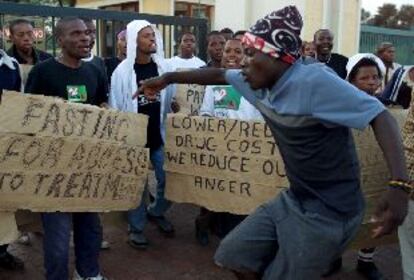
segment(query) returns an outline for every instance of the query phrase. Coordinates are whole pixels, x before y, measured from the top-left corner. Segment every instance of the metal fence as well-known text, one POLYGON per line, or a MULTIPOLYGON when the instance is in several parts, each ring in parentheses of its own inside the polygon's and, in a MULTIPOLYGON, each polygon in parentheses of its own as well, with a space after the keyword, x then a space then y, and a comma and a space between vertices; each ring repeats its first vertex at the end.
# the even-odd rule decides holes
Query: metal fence
POLYGON ((396 62, 405 65, 414 65, 414 30, 407 31, 403 30, 391 29, 372 26, 362 25, 361 28, 360 41, 359 52, 375 52, 377 46, 382 42, 392 42, 396 49, 396 62))
POLYGON ((77 8, 44 6, 36 5, 0 2, 0 36, 4 47, 11 43, 7 41, 8 25, 10 20, 23 17, 28 19, 35 24, 35 31, 36 43, 42 48, 55 55, 57 51, 56 41, 53 35, 56 21, 60 18, 70 16, 74 16, 88 18, 96 20, 97 31, 96 48, 97 54, 102 57, 113 56, 116 54, 116 34, 124 28, 128 22, 138 19, 143 19, 155 24, 162 34, 164 41, 164 50, 167 57, 171 57, 175 54, 176 42, 179 35, 184 31, 192 31, 196 36, 199 48, 199 57, 206 60, 206 44, 205 40, 208 30, 208 24, 206 19, 202 19, 186 17, 179 17, 155 15, 127 12, 77 8))

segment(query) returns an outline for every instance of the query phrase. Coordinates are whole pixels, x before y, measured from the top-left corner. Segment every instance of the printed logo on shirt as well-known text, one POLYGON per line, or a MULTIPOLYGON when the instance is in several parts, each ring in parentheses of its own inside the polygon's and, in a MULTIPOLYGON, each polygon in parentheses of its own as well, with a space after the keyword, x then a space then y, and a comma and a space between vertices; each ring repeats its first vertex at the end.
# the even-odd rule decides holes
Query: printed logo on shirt
POLYGON ((146 96, 144 94, 140 94, 140 96, 139 94, 137 98, 138 104, 138 106, 144 106, 149 104, 152 103, 160 102, 160 94, 157 94, 155 99, 151 100, 148 100, 146 96))
POLYGON ((85 85, 67 85, 66 89, 67 91, 68 101, 72 102, 81 103, 86 102, 87 100, 87 90, 85 85))
POLYGON ((238 110, 240 105, 241 99, 241 95, 231 86, 214 86, 213 89, 215 99, 214 102, 214 107, 216 108, 234 110, 238 110))

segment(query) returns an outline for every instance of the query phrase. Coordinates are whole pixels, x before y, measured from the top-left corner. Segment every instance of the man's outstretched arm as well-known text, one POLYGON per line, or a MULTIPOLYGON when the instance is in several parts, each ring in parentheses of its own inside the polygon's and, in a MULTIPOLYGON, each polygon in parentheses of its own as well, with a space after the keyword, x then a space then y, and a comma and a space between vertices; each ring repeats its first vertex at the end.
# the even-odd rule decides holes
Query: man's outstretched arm
MULTIPOLYGON (((371 123, 373 129, 377 140, 383 152, 391 176, 391 180, 405 182, 409 182, 406 165, 402 141, 398 124, 388 111, 386 110, 375 117, 371 123)), ((407 213, 408 201, 408 194, 401 188, 393 188, 389 187, 377 206, 375 217, 379 225, 374 229, 374 233, 373 237, 378 237, 390 233, 403 223, 404 220, 407 213)))
MULTIPOLYGON (((138 92, 142 92, 149 98, 151 98, 158 94, 159 92, 170 84, 189 84, 212 85, 222 85, 227 84, 225 77, 225 70, 217 68, 204 68, 190 71, 174 72, 168 72, 158 77, 146 80, 139 86, 138 92)), ((135 98, 139 94, 137 93, 132 97, 135 98)))

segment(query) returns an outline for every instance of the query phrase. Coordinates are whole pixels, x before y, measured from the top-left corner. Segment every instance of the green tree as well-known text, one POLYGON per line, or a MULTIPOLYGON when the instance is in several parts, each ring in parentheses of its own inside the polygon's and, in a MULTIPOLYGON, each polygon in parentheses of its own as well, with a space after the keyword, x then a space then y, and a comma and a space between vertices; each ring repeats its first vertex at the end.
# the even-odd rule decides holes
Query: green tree
POLYGON ((396 17, 398 24, 399 28, 404 29, 410 29, 414 27, 414 6, 410 5, 402 5, 396 17))
POLYGON ((382 6, 378 8, 377 14, 373 17, 365 21, 364 20, 364 10, 361 11, 361 22, 371 25, 389 28, 404 29, 410 29, 414 28, 414 6, 408 4, 402 5, 398 11, 395 4, 387 4, 387 3, 382 6))
POLYGON ((361 21, 362 23, 366 23, 369 18, 371 17, 371 13, 363 8, 361 10, 361 21))
POLYGON ((384 6, 379 7, 378 10, 377 14, 375 15, 373 19, 371 19, 369 23, 376 26, 388 27, 389 28, 394 28, 398 27, 398 22, 397 17, 398 11, 395 4, 388 4, 386 3, 382 5, 384 6))

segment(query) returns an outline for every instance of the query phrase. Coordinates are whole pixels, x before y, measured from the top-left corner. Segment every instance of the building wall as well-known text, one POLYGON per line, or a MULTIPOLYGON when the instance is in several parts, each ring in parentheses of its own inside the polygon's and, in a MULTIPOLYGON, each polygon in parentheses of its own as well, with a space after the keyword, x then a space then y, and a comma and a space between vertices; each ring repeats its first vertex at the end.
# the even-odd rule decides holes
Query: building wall
POLYGON ((140 12, 145 13, 151 14, 168 15, 173 15, 174 7, 174 0, 140 0, 140 12))
POLYGON ((215 16, 214 25, 212 25, 212 29, 219 30, 223 28, 228 27, 235 31, 238 30, 245 30, 249 26, 250 22, 250 16, 248 12, 251 0, 216 0, 215 7, 215 16))
POLYGON ((359 48, 360 28, 361 0, 343 0, 343 11, 340 16, 341 17, 340 34, 342 35, 339 42, 340 45, 339 52, 345 55, 350 56, 358 52, 359 48))
POLYGON ((324 0, 305 0, 305 12, 303 15, 304 24, 304 28, 302 32, 302 39, 308 41, 312 41, 313 39, 314 32, 322 27, 322 25, 324 18, 324 0))
MULTIPOLYGON (((259 19, 270 12, 281 8, 286 5, 284 0, 215 0, 215 16, 214 29, 219 30, 225 27, 228 27, 235 31, 238 30, 245 30, 255 23, 257 19, 259 19)), ((297 6, 302 14, 305 10, 305 0, 293 0, 288 4, 297 6)))
MULTIPOLYGON (((361 0, 291 0, 288 4, 297 6, 303 17, 304 23, 302 34, 303 39, 309 41, 313 40, 313 35, 315 31, 321 28, 328 28, 335 34, 334 51, 349 56, 358 52, 360 29, 360 16, 361 0)), ((281 8, 286 5, 286 1, 282 0, 199 0, 167 0, 139 0, 140 6, 140 12, 145 13, 168 15, 174 15, 174 5, 175 1, 187 2, 205 4, 215 6, 212 16, 211 28, 218 30, 228 27, 234 30, 246 30, 260 18, 272 11, 281 8)), ((97 8, 103 6, 117 4, 124 2, 132 2, 127 0, 78 0, 78 7, 84 7, 97 8)))

